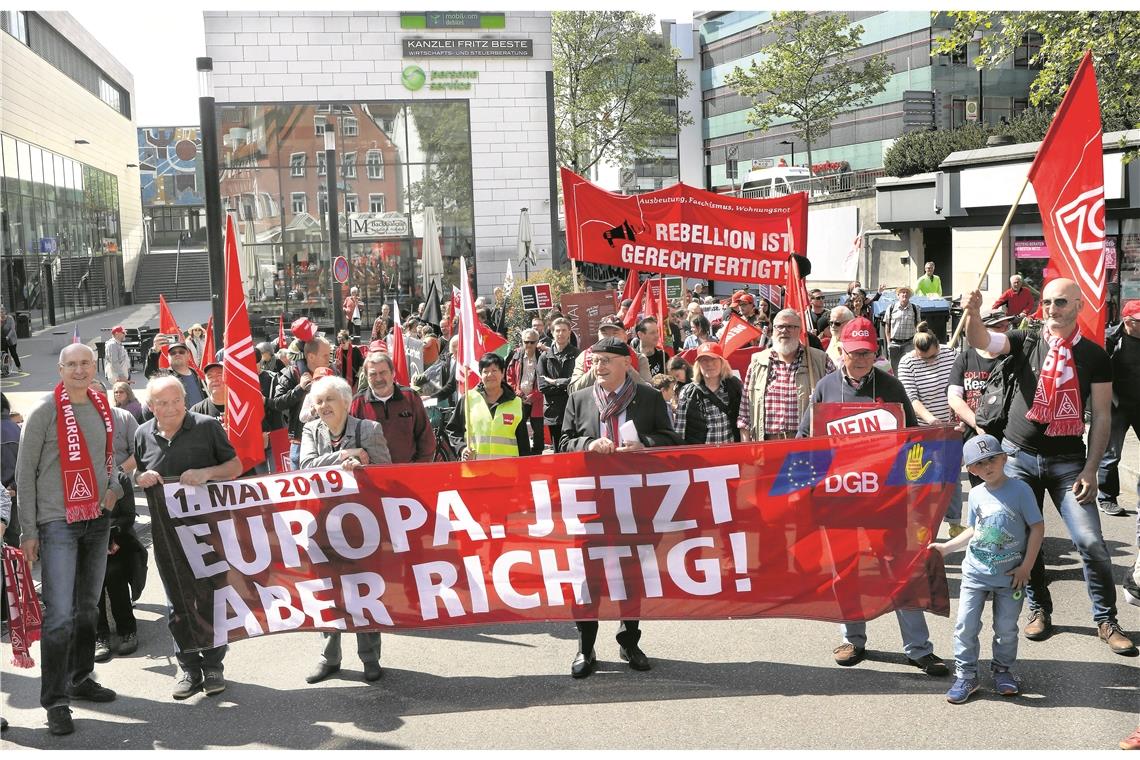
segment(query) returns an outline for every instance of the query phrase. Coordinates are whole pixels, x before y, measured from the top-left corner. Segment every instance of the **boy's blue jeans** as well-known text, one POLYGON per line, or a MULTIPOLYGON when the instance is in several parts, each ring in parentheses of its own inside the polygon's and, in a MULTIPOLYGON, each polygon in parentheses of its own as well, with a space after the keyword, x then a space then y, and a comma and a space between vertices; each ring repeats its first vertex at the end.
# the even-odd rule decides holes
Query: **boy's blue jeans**
POLYGON ((1016 661, 1018 642, 1018 620, 1024 600, 1020 592, 1015 599, 1015 590, 1011 588, 990 588, 963 579, 960 589, 958 616, 954 632, 954 652, 957 678, 976 679, 980 645, 979 640, 982 623, 982 616, 987 598, 992 592, 993 598, 993 616, 992 669, 996 671, 1009 670, 1016 661))

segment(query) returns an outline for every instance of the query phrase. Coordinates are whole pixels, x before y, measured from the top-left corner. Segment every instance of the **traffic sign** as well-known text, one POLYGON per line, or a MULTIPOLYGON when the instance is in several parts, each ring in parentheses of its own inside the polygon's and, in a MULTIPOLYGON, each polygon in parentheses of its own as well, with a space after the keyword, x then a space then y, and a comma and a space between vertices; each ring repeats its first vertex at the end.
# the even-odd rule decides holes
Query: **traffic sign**
POLYGON ((342 284, 346 283, 349 277, 349 265, 347 259, 343 256, 337 256, 333 263, 333 275, 336 281, 342 284))

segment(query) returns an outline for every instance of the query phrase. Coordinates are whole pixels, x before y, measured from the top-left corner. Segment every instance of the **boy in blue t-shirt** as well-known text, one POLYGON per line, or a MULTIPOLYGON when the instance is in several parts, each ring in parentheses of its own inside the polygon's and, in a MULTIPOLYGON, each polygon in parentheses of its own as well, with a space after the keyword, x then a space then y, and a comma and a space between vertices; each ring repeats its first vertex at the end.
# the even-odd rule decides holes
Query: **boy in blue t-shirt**
POLYGON ((1030 486, 1021 480, 1007 478, 1004 472, 1006 456, 996 438, 982 434, 966 442, 963 449, 963 460, 968 472, 982 480, 982 484, 971 489, 968 500, 968 527, 951 541, 929 545, 944 557, 968 545, 961 567, 961 580, 958 617, 954 633, 955 641, 956 681, 945 697, 952 704, 963 704, 979 687, 977 668, 982 614, 988 594, 993 594, 993 646, 991 668, 996 689, 1003 697, 1019 694, 1018 679, 1009 671, 1016 659, 1018 639, 1018 619, 1023 603, 1022 595, 1044 536, 1043 518, 1030 486))

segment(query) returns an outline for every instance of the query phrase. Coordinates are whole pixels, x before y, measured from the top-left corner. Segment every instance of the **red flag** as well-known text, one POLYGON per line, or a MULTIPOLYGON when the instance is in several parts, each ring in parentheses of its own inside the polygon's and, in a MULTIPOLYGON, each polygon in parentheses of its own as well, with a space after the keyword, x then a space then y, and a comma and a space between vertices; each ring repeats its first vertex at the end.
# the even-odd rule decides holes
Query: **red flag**
POLYGON ((410 377, 398 304, 393 300, 393 328, 391 333, 389 350, 394 367, 394 374, 396 382, 406 386, 410 385, 410 377))
POLYGON ((232 216, 227 215, 225 247, 225 316, 223 372, 227 390, 224 423, 228 439, 241 459, 243 470, 247 470, 265 460, 261 433, 264 411, 256 360, 237 255, 237 244, 232 216))
POLYGON ((666 344, 665 335, 668 329, 669 309, 667 294, 666 279, 660 279, 659 296, 656 302, 656 314, 658 321, 658 344, 661 349, 665 349, 666 344))
POLYGON ((279 325, 278 348, 285 348, 288 344, 286 340, 285 331, 283 321, 283 315, 279 315, 279 325))
MULTIPOLYGON (((176 335, 179 341, 183 340, 183 336, 181 331, 175 320, 163 295, 160 293, 159 312, 159 333, 166 335, 176 335)), ((160 349, 159 367, 166 369, 170 367, 168 347, 164 344, 160 349)))
POLYGON ((639 318, 642 311, 642 305, 647 298, 646 292, 649 287, 650 279, 641 284, 632 298, 632 302, 629 308, 625 313, 623 317, 623 322, 626 329, 629 330, 634 328, 639 318))
POLYGON ((203 351, 203 359, 202 364, 205 365, 214 362, 216 353, 214 333, 213 316, 210 316, 206 329, 206 336, 203 351))
POLYGON ((784 286, 784 309, 794 309, 800 317, 803 328, 801 335, 802 341, 806 343, 807 339, 805 333, 810 322, 806 315, 810 307, 810 298, 804 281, 801 277, 798 261, 794 254, 788 257, 788 264, 786 268, 787 275, 784 286))
POLYGON ((639 270, 635 268, 631 268, 628 272, 623 288, 618 298, 618 306, 620 307, 621 302, 627 299, 633 299, 640 286, 640 274, 639 270))
POLYGON ((1104 250, 1105 211, 1102 129, 1097 86, 1091 55, 1089 50, 1083 58, 1029 170, 1029 180, 1033 184, 1045 237, 1050 253, 1049 265, 1058 277, 1072 279, 1079 285, 1084 305, 1077 317, 1082 336, 1104 345, 1105 317, 1106 270, 1104 250))
POLYGON ((720 341, 723 355, 726 359, 739 348, 759 338, 762 334, 762 330, 748 322, 733 311, 728 323, 721 332, 720 341))

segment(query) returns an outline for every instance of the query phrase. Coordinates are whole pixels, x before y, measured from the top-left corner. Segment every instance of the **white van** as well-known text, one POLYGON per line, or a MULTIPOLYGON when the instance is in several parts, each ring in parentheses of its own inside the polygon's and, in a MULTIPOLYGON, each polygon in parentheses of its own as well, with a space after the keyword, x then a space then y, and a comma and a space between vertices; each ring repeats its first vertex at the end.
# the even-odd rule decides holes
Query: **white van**
POLYGON ((746 176, 741 188, 741 197, 758 197, 762 198, 783 196, 796 192, 804 192, 808 190, 811 174, 810 170, 805 167, 789 166, 777 166, 768 168, 751 170, 746 176))

